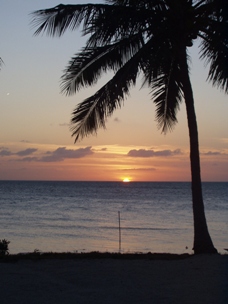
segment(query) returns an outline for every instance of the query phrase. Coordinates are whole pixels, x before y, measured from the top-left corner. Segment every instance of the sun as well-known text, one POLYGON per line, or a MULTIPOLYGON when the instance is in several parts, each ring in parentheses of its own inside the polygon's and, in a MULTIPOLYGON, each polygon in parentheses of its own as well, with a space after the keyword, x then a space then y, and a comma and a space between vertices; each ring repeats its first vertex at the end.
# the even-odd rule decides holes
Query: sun
POLYGON ((130 182, 130 179, 129 178, 125 178, 124 177, 123 182, 130 182))

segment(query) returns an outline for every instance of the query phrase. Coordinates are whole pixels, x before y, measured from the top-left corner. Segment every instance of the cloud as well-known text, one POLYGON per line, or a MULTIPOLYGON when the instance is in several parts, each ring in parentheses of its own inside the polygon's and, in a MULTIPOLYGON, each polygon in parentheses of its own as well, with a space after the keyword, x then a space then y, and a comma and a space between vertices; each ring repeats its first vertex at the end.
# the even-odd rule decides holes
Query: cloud
POLYGON ((108 150, 108 149, 104 147, 105 148, 97 149, 93 149, 93 151, 99 151, 103 152, 108 150))
POLYGON ((117 116, 115 119, 114 117, 114 122, 120 123, 121 121, 117 116))
POLYGON ((35 152, 36 150, 37 152, 37 149, 31 148, 26 149, 15 153, 11 152, 8 148, 0 148, 0 156, 10 156, 12 155, 25 156, 29 155, 35 152))
POLYGON ((181 155, 182 153, 180 149, 177 149, 173 151, 169 150, 153 151, 155 150, 149 149, 150 150, 142 149, 138 149, 140 150, 133 149, 128 152, 127 156, 134 157, 148 158, 153 157, 167 157, 177 155, 181 155))
POLYGON ((23 150, 16 153, 15 154, 15 155, 22 156, 26 156, 31 154, 37 151, 38 150, 33 148, 29 148, 24 150, 23 150))
POLYGON ((145 171, 143 172, 148 171, 156 171, 156 168, 132 168, 128 169, 122 169, 119 171, 145 171))
POLYGON ((88 155, 90 155, 94 153, 91 148, 92 148, 90 145, 89 147, 77 149, 75 150, 71 149, 67 150, 66 147, 61 147, 52 152, 49 151, 45 153, 49 155, 47 156, 42 157, 39 161, 44 162, 51 162, 64 161, 64 159, 73 159, 82 158, 88 155))
POLYGON ((2 148, 4 149, 1 149, 0 154, 0 156, 9 156, 13 154, 13 153, 6 148, 2 148))
POLYGON ((16 161, 21 162, 29 162, 38 161, 38 158, 36 157, 25 157, 21 159, 17 159, 16 161))
POLYGON ((202 154, 209 156, 223 155, 223 153, 219 152, 215 152, 209 151, 205 153, 202 154))
POLYGON ((26 157, 37 151, 39 149, 30 148, 14 153, 12 152, 7 148, 0 147, 0 156, 9 156, 16 155, 24 158, 21 158, 11 161, 30 162, 34 161, 39 162, 51 162, 64 161, 64 159, 71 159, 82 158, 88 155, 90 155, 94 153, 91 146, 88 146, 90 147, 75 149, 77 150, 70 149, 66 149, 66 147, 60 147, 58 148, 54 151, 47 151, 44 156, 40 158, 36 157, 26 157))
POLYGON ((26 140, 22 140, 19 142, 26 143, 30 143, 30 141, 26 140))

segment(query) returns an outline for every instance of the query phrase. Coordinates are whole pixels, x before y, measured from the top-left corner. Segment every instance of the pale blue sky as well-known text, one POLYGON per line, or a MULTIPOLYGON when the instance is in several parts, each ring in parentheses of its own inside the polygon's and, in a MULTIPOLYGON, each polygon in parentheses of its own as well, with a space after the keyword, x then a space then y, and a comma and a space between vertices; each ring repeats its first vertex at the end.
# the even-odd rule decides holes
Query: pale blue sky
MULTIPOLYGON (((48 152, 51 153, 62 146, 69 150, 77 150, 82 148, 91 147, 95 150, 114 151, 118 147, 123 153, 123 157, 130 149, 139 149, 159 151, 181 149, 185 157, 183 161, 183 172, 178 172, 180 180, 189 179, 189 162, 188 157, 189 143, 185 108, 183 104, 178 115, 179 123, 173 131, 164 136, 157 129, 155 119, 154 106, 149 95, 149 89, 145 88, 140 90, 140 80, 138 87, 132 90, 131 95, 125 102, 124 108, 115 112, 107 124, 107 130, 100 130, 97 136, 91 136, 74 145, 74 140, 71 136, 68 125, 75 105, 94 92, 94 88, 85 90, 72 97, 66 97, 60 93, 60 77, 69 60, 83 45, 86 38, 82 38, 79 31, 68 32, 61 38, 50 38, 45 35, 33 36, 34 30, 30 24, 31 18, 30 13, 35 10, 56 6, 61 2, 53 0, 16 0, 1 0, 0 29, 1 42, 0 55, 4 61, 0 76, 0 130, 0 151, 11 151, 10 156, 0 156, 0 179, 92 179, 96 179, 96 173, 91 177, 85 168, 99 162, 99 169, 104 171, 112 165, 107 155, 100 156, 94 152, 93 156, 86 154, 83 159, 84 167, 77 171, 78 164, 76 159, 69 167, 75 166, 75 171, 70 173, 67 168, 67 160, 62 162, 60 171, 54 169, 46 163, 42 174, 41 165, 35 165, 37 158, 48 152), (38 149, 32 153, 35 158, 28 161, 16 158, 19 152, 28 149, 38 149), (91 159, 95 155, 100 159, 91 159), (103 168, 100 158, 104 160, 103 168), (91 161, 89 166, 85 160, 91 161), (49 170, 49 176, 45 170, 49 170)), ((190 50, 192 55, 191 72, 199 130, 200 146, 202 154, 202 175, 205 180, 228 180, 228 130, 227 115, 228 109, 227 96, 206 82, 207 73, 203 63, 197 59, 198 53, 197 46, 190 50)), ((161 165, 167 162, 167 159, 141 159, 140 163, 144 164, 145 171, 147 161, 149 170, 156 171, 157 176, 151 175, 151 180, 161 179, 165 180, 165 167, 161 165)), ((120 159, 119 153, 113 152, 112 161, 118 153, 118 160, 115 164, 118 168, 125 163, 130 177, 132 168, 138 167, 139 159, 132 159, 131 164, 120 159)), ((87 1, 60 1, 64 4, 72 4, 87 3, 87 1)), ((173 158, 169 165, 169 171, 176 170, 177 166, 173 158)), ((112 177, 110 172, 107 180, 118 179, 118 174, 112 177)), ((172 179, 172 175, 167 174, 167 180, 172 179)), ((97 87, 106 80, 105 76, 97 87)), ((147 172, 145 179, 150 179, 147 172)), ((178 177, 174 173, 176 181, 178 177)))

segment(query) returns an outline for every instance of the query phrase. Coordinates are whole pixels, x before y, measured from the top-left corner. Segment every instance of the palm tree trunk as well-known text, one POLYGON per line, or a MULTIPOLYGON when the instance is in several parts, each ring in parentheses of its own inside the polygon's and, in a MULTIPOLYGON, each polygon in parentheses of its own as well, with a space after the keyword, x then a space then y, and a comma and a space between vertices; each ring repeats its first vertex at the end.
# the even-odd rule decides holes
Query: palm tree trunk
POLYGON ((193 216, 194 224, 194 242, 193 249, 195 254, 204 253, 217 253, 217 251, 213 245, 211 238, 208 231, 204 208, 201 179, 200 166, 199 146, 198 139, 198 134, 196 116, 194 106, 194 101, 192 88, 189 76, 186 48, 183 48, 180 56, 181 72, 185 102, 186 106, 188 126, 189 130, 190 144, 190 159, 191 167, 192 189, 193 216))

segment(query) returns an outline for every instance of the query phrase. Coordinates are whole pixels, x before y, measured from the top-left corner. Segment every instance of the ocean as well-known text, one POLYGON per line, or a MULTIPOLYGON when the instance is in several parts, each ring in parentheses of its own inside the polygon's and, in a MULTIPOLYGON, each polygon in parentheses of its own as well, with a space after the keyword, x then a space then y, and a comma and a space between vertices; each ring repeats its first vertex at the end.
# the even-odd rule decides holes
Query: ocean
MULTIPOLYGON (((109 252, 120 252, 127 253, 142 252, 192 253, 193 239, 193 221, 191 195, 191 184, 187 182, 85 182, 31 181, 0 181, 0 239, 6 239, 10 241, 9 250, 11 254, 38 251, 43 252, 88 252, 92 251, 109 252)), ((209 231, 215 246, 220 253, 225 253, 224 249, 228 247, 228 182, 204 182, 203 187, 205 210, 209 231)))

